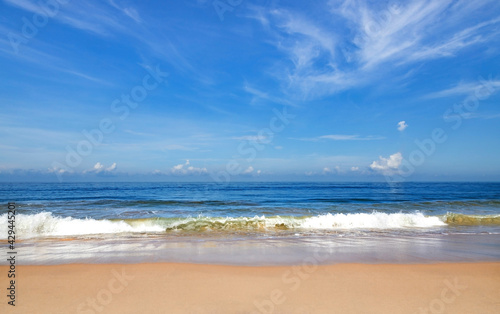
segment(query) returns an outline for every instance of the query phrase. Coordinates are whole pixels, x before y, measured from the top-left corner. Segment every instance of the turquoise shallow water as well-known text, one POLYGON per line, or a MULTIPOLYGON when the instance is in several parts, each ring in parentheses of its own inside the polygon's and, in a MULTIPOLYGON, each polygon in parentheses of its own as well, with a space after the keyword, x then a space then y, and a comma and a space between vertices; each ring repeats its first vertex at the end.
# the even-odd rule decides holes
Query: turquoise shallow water
MULTIPOLYGON (((16 202, 16 239, 20 252, 20 263, 33 264, 46 264, 76 262, 132 262, 157 261, 244 264, 280 264, 295 263, 315 252, 325 253, 324 263, 348 261, 379 262, 498 260, 500 256, 500 183, 402 183, 389 185, 385 183, 235 183, 224 185, 213 183, 114 183, 12 184, 2 183, 0 187, 0 198, 7 211, 7 202, 16 202)), ((7 214, 0 214, 0 239, 6 240, 8 231, 7 214)))

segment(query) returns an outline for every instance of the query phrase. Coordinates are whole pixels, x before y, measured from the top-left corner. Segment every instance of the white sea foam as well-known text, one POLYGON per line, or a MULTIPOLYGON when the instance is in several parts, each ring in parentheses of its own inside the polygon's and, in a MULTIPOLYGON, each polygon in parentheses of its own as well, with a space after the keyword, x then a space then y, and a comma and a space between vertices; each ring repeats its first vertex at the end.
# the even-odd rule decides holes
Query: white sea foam
MULTIPOLYGON (((77 219, 69 217, 64 218, 54 216, 49 212, 44 212, 32 215, 16 214, 15 226, 16 238, 30 238, 52 236, 72 236, 98 234, 107 234, 129 232, 152 232, 165 231, 161 226, 152 224, 147 221, 143 223, 135 223, 133 226, 123 221, 97 220, 93 219, 77 219)), ((6 239, 8 230, 7 214, 0 215, 0 239, 6 239)))
POLYGON ((421 213, 403 214, 405 213, 393 213, 389 214, 385 213, 376 212, 369 214, 365 213, 345 214, 327 214, 306 218, 299 226, 303 228, 320 229, 329 229, 333 228, 348 229, 356 229, 360 228, 375 229, 383 229, 404 228, 419 227, 423 228, 428 227, 442 226, 447 224, 437 217, 433 216, 425 216, 421 213))
MULTIPOLYGON (((171 219, 140 219, 118 220, 105 220, 66 218, 54 216, 49 211, 31 215, 17 214, 15 223, 16 238, 31 238, 57 236, 77 236, 103 234, 162 232, 167 230, 190 231, 230 230, 249 231, 264 231, 270 229, 307 229, 311 230, 332 229, 379 229, 426 228, 447 225, 437 216, 426 216, 421 213, 385 213, 375 212, 371 213, 335 214, 327 214, 310 217, 267 217, 263 216, 230 218, 199 217, 171 219)), ((0 239, 7 239, 8 228, 7 215, 0 215, 0 239)))

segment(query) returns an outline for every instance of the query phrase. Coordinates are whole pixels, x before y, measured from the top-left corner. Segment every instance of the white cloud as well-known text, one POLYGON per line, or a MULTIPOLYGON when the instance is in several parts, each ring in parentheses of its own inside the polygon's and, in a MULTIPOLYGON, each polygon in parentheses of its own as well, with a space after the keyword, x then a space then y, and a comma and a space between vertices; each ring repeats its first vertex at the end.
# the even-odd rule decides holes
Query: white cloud
POLYGON ((97 173, 95 174, 102 173, 109 173, 113 171, 117 168, 117 166, 116 162, 112 164, 108 167, 106 168, 103 163, 102 165, 100 162, 97 162, 93 167, 92 169, 86 170, 83 171, 84 175, 86 173, 97 173))
POLYGON ((336 166, 332 169, 331 169, 328 167, 324 167, 322 173, 323 174, 335 174, 333 173, 340 174, 342 172, 343 172, 340 167, 341 166, 336 166))
POLYGON ((408 125, 404 120, 399 122, 398 123, 398 127, 397 129, 402 132, 403 131, 408 127, 408 125))
POLYGON ((353 166, 352 168, 351 166, 351 171, 359 171, 359 167, 353 166))
POLYGON ((205 174, 208 173, 207 169, 205 168, 199 168, 191 166, 189 160, 185 160, 187 161, 183 164, 178 164, 171 168, 171 174, 182 175, 205 174))
POLYGON ((181 164, 177 165, 172 168, 172 171, 175 171, 182 170, 184 166, 190 165, 189 164, 189 159, 188 161, 187 159, 185 164, 181 164))
POLYGON ((401 164, 403 159, 401 154, 402 153, 398 152, 394 154, 389 156, 389 158, 385 158, 381 156, 380 156, 378 161, 373 161, 371 165, 370 166, 371 169, 376 171, 385 172, 397 170, 401 164))
POLYGON ((104 165, 103 165, 99 162, 97 162, 94 166, 92 170, 92 171, 99 172, 103 170, 104 169, 104 165))
POLYGON ((61 174, 68 173, 72 173, 73 171, 61 168, 55 167, 55 166, 53 167, 48 169, 48 172, 51 173, 56 173, 61 174))
POLYGON ((110 171, 108 172, 115 170, 117 166, 116 162, 114 163, 109 167, 105 169, 107 170, 105 171, 110 171))
POLYGON ((250 166, 247 168, 242 172, 240 173, 243 175, 248 175, 257 176, 261 174, 261 170, 255 170, 253 166, 250 166))
POLYGON ((250 166, 242 172, 244 173, 242 174, 249 174, 253 172, 254 170, 255 169, 251 166, 250 166))

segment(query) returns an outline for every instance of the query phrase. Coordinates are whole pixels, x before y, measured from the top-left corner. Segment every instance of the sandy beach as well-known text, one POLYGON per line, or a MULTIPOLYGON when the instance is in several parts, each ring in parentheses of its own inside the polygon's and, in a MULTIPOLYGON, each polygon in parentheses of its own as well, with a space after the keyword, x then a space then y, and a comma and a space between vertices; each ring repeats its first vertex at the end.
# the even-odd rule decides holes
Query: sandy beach
MULTIPOLYGON (((299 266, 253 267, 161 263, 149 264, 82 264, 39 266, 16 266, 16 307, 7 304, 8 298, 4 296, 0 308, 1 313, 369 313, 497 313, 500 308, 500 263, 381 264, 348 264, 326 265, 304 264, 299 266)), ((0 266, 0 272, 7 274, 7 266, 0 266)), ((7 281, 3 278, 1 286, 8 287, 7 281)))

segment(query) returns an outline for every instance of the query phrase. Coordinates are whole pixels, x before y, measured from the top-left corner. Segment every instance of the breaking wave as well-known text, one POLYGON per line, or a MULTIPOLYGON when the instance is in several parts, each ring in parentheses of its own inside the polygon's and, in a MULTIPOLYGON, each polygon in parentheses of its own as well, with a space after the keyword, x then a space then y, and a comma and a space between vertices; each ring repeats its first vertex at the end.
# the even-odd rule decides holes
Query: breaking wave
MULTIPOLYGON (((289 216, 276 216, 268 217, 264 216, 244 217, 208 217, 204 216, 194 217, 133 219, 79 219, 68 217, 58 217, 49 212, 43 212, 36 214, 28 215, 20 214, 16 216, 15 226, 16 238, 28 238, 95 235, 104 234, 139 233, 204 232, 216 231, 223 232, 268 232, 284 230, 302 230, 311 231, 318 230, 373 229, 377 230, 392 229, 432 228, 445 226, 500 225, 500 215, 492 216, 477 216, 449 213, 443 216, 427 216, 419 212, 411 213, 383 213, 379 212, 367 213, 341 213, 299 217, 289 216)), ((0 239, 6 239, 8 231, 7 214, 0 215, 0 239)))

